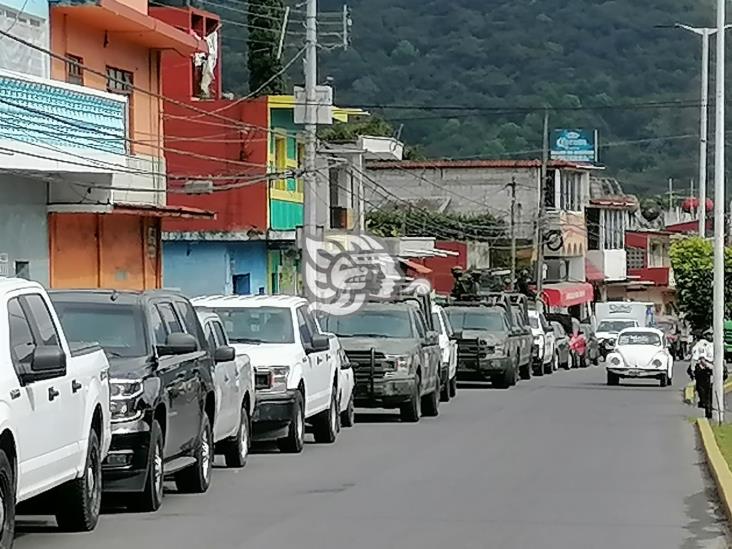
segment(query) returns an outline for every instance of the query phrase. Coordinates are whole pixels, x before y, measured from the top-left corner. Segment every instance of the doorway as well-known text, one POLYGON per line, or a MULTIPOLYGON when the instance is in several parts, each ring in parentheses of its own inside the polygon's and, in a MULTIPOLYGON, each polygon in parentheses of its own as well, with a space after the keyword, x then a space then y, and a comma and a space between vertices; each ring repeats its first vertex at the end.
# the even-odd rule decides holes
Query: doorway
POLYGON ((233 275, 233 290, 235 295, 251 295, 250 278, 250 274, 248 273, 246 274, 233 275))

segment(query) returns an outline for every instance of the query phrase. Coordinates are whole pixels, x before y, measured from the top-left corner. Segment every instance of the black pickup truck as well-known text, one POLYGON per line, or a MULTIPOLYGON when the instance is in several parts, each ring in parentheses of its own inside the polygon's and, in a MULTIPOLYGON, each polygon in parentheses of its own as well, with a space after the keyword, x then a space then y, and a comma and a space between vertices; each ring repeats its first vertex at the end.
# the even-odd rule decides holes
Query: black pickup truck
POLYGON ((106 352, 110 365, 112 439, 110 452, 103 465, 103 491, 119 494, 130 507, 140 511, 154 511, 160 507, 163 495, 163 479, 172 474, 180 492, 203 493, 209 488, 214 451, 213 428, 215 411, 213 375, 214 360, 224 362, 234 360, 234 348, 227 346, 216 348, 212 357, 199 321, 190 302, 177 293, 163 291, 135 292, 103 290, 52 291, 50 294, 64 330, 71 341, 97 341, 106 352))

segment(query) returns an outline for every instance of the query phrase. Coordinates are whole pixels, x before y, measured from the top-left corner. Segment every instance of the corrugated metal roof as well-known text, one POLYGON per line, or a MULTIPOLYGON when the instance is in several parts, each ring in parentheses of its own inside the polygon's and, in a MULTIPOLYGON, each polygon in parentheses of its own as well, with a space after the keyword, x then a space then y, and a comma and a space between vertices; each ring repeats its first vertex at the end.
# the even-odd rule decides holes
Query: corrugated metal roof
MULTIPOLYGON (((367 162, 367 168, 379 170, 396 169, 501 169, 511 168, 522 169, 541 168, 541 160, 492 160, 488 159, 462 160, 439 159, 437 160, 415 161, 381 161, 367 162)), ((602 169, 591 165, 558 160, 551 160, 548 164, 550 168, 566 168, 587 170, 602 169)))

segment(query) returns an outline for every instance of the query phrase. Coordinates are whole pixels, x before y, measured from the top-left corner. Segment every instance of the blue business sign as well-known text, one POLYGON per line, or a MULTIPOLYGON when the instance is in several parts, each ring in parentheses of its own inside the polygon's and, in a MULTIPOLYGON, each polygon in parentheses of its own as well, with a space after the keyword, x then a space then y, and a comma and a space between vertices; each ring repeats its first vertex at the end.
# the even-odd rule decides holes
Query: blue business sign
POLYGON ((557 129, 552 132, 551 153, 551 158, 557 160, 563 160, 587 163, 593 163, 597 161, 596 146, 596 132, 592 130, 570 129, 557 129))

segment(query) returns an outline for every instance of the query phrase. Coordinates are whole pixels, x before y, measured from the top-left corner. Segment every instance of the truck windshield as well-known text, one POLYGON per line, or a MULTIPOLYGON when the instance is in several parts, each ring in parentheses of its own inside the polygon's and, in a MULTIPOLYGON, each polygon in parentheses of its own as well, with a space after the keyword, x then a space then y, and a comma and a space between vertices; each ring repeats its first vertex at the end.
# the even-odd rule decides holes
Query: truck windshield
POLYGON ((503 332, 507 331, 505 320, 502 314, 496 311, 489 311, 478 309, 467 310, 463 309, 448 308, 447 313, 451 324, 456 331, 475 330, 494 332, 503 332))
POLYGON ((280 344, 295 343, 291 310, 283 307, 250 307, 252 308, 213 309, 221 318, 230 341, 234 343, 259 343, 280 344))
POLYGON ((363 309, 352 314, 345 316, 328 315, 325 319, 324 326, 326 331, 334 333, 340 337, 370 337, 410 339, 416 337, 412 322, 408 310, 389 310, 363 309))
POLYGON ((629 328, 636 327, 637 325, 636 321, 632 320, 604 320, 599 323, 597 330, 599 332, 618 333, 624 329, 629 328))
POLYGON ((103 303, 74 303, 54 301, 54 305, 66 336, 69 341, 76 343, 98 343, 104 350, 110 358, 130 358, 148 355, 147 341, 144 318, 140 307, 131 305, 103 303))

